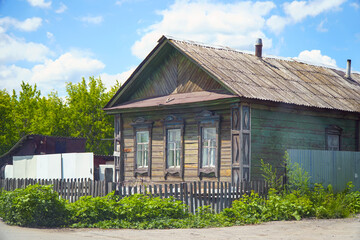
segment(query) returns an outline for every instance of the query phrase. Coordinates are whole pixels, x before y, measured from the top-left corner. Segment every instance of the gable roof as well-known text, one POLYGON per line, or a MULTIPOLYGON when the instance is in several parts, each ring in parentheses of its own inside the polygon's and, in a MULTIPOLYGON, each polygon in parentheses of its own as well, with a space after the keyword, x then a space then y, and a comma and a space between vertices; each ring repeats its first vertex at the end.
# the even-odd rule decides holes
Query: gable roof
POLYGON ((303 106, 339 110, 353 112, 360 112, 360 74, 356 73, 351 73, 351 79, 345 78, 345 72, 327 67, 312 65, 290 59, 282 59, 270 57, 257 57, 253 55, 234 50, 229 48, 209 46, 188 41, 177 40, 163 36, 155 48, 139 66, 125 83, 118 91, 105 107, 105 111, 127 103, 117 101, 136 80, 137 76, 146 70, 151 61, 157 57, 166 54, 163 49, 168 48, 171 46, 184 55, 227 89, 231 93, 243 98, 271 101, 298 105, 303 106))

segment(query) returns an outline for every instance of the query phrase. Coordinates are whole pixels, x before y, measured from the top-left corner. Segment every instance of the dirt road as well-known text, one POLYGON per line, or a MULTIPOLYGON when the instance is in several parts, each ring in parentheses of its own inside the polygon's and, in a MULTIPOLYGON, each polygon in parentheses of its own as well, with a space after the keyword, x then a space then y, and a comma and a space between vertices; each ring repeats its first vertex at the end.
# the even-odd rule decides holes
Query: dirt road
POLYGON ((282 239, 295 240, 320 239, 329 240, 338 239, 344 240, 353 239, 360 240, 360 215, 354 218, 342 219, 320 220, 309 219, 298 221, 290 221, 272 222, 256 225, 239 226, 226 228, 194 229, 147 230, 130 230, 126 229, 114 230, 88 229, 34 229, 9 226, 0 221, 0 240, 63 240, 74 239, 78 240, 105 239, 135 240, 146 239, 173 240, 188 239, 194 240, 203 239, 209 240, 222 239, 232 239, 236 240, 259 239, 279 240, 282 239))

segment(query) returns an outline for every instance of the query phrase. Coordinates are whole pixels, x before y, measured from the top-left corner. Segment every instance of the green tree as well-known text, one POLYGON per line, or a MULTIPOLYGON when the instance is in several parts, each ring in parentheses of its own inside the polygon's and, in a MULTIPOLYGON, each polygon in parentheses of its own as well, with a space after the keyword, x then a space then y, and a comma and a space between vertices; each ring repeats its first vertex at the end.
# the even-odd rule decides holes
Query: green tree
POLYGON ((8 94, 6 90, 0 90, 0 144, 0 155, 1 155, 11 148, 14 143, 17 139, 15 131, 16 130, 13 119, 12 114, 13 103, 12 100, 11 96, 8 94))
POLYGON ((112 96, 112 91, 106 93, 106 89, 100 78, 96 79, 94 77, 90 77, 88 83, 83 77, 82 81, 76 84, 68 83, 66 88, 68 96, 67 98, 67 102, 69 109, 68 113, 71 135, 75 137, 83 137, 87 139, 86 149, 89 151, 100 154, 110 154, 113 150, 112 145, 112 141, 105 141, 101 139, 112 138, 113 136, 113 117, 106 115, 102 109, 112 96))
POLYGON ((38 90, 36 84, 33 86, 28 83, 22 82, 19 94, 14 91, 11 97, 6 90, 0 90, 0 155, 5 153, 22 137, 28 134, 39 134, 52 136, 77 137, 82 137, 87 139, 86 150, 94 152, 98 154, 111 154, 113 149, 112 146, 112 141, 105 141, 101 139, 113 138, 113 117, 106 115, 102 109, 105 105, 116 92, 120 86, 118 82, 107 92, 100 78, 90 77, 88 82, 83 78, 81 82, 75 84, 71 83, 67 83, 67 92, 68 96, 64 99, 60 98, 56 92, 52 92, 46 97, 42 97, 40 90, 38 90))
POLYGON ((15 91, 13 91, 12 99, 13 105, 12 117, 16 128, 17 133, 17 137, 20 138, 26 135, 38 132, 36 128, 36 114, 38 110, 41 92, 37 88, 36 84, 33 86, 27 83, 22 82, 21 86, 21 90, 18 97, 15 91))
POLYGON ((71 136, 71 131, 70 133, 69 125, 68 108, 64 100, 59 97, 56 92, 51 92, 47 97, 43 97, 38 100, 38 107, 34 113, 34 127, 33 125, 34 132, 45 135, 54 136, 71 136))

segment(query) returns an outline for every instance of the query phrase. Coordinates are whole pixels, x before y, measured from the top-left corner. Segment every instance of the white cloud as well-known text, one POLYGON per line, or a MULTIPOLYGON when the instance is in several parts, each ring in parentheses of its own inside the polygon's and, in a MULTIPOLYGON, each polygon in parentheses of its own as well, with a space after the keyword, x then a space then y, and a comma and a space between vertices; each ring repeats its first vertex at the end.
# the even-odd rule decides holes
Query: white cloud
POLYGON ((288 24, 289 20, 288 18, 279 16, 278 15, 274 15, 267 19, 266 24, 270 29, 273 32, 277 34, 279 34, 284 28, 287 24, 288 24))
POLYGON ((252 49, 255 41, 259 37, 263 38, 265 48, 270 48, 273 42, 266 37, 262 30, 266 22, 265 18, 275 6, 273 2, 239 2, 231 4, 220 3, 198 0, 199 1, 178 0, 167 9, 158 12, 162 17, 161 21, 140 32, 144 35, 139 41, 136 41, 132 47, 132 53, 139 58, 144 58, 155 45, 157 40, 163 35, 171 35, 176 37, 219 45, 224 45, 240 49, 252 49))
POLYGON ((325 25, 323 24, 327 23, 327 19, 324 19, 324 21, 323 19, 317 27, 317 31, 322 32, 326 32, 329 30, 323 26, 325 25))
MULTIPOLYGON (((281 16, 275 15, 271 16, 267 21, 266 24, 273 33, 279 34, 284 29, 286 25, 293 24, 300 22, 309 16, 314 17, 324 12, 331 11, 335 11, 340 9, 340 6, 347 0, 311 0, 307 1, 297 1, 287 2, 283 4, 283 9, 285 13, 285 16, 281 16)), ((327 21, 321 22, 317 29, 319 31, 327 31, 327 29, 323 28, 323 24, 327 21)))
POLYGON ((62 55, 58 58, 54 60, 45 60, 44 63, 36 65, 33 68, 29 69, 13 65, 9 66, 5 65, 0 65, 0 80, 1 86, 6 88, 9 91, 15 88, 18 92, 21 81, 29 82, 31 84, 37 84, 38 88, 45 95, 56 88, 59 92, 59 96, 65 94, 65 83, 70 81, 74 83, 80 81, 82 77, 86 77, 99 74, 105 66, 101 61, 91 58, 85 53, 77 51, 71 51, 73 52, 68 52, 62 55))
POLYGON ((49 40, 53 39, 54 35, 50 32, 47 32, 46 34, 48 39, 51 39, 49 40))
POLYGON ((0 65, 0 81, 1 89, 5 88, 10 94, 14 88, 18 93, 21 89, 20 85, 22 81, 26 82, 30 79, 32 74, 31 70, 13 65, 8 66, 4 65, 0 65))
POLYGON ((51 1, 47 2, 44 1, 46 0, 27 0, 30 5, 34 7, 46 8, 50 8, 51 6, 52 1, 51 3, 51 1))
POLYGON ((360 4, 355 2, 351 2, 353 3, 350 3, 351 8, 352 7, 356 10, 358 10, 360 8, 360 4))
POLYGON ((328 56, 324 55, 322 55, 320 50, 310 50, 312 51, 305 50, 300 53, 299 56, 294 58, 300 60, 316 64, 327 65, 325 66, 337 67, 336 62, 335 60, 328 56))
POLYGON ((32 76, 31 81, 35 83, 41 83, 54 85, 58 82, 73 81, 73 80, 77 81, 83 76, 88 76, 86 75, 97 73, 106 66, 100 61, 86 56, 82 56, 81 53, 73 52, 69 52, 62 55, 56 60, 46 60, 44 64, 40 64, 33 67, 32 70, 33 75, 32 76))
POLYGON ((62 2, 60 2, 60 5, 58 9, 56 10, 54 11, 59 14, 65 12, 67 10, 67 6, 62 2))
POLYGON ((108 90, 110 90, 115 84, 117 79, 121 85, 128 79, 135 69, 135 67, 133 67, 126 71, 118 74, 110 75, 112 74, 102 73, 100 75, 102 81, 105 85, 108 90))
POLYGON ((115 2, 115 5, 121 6, 122 4, 127 2, 130 0, 119 0, 115 2))
POLYGON ((14 18, 8 17, 3 17, 5 18, 0 18, 0 26, 1 26, 6 29, 10 28, 8 27, 13 27, 21 31, 25 31, 28 32, 37 30, 41 25, 42 23, 42 19, 38 17, 28 18, 26 20, 22 21, 20 21, 14 18))
POLYGON ((312 0, 308 1, 294 1, 290 3, 284 3, 284 10, 287 15, 291 17, 291 19, 295 22, 299 22, 305 18, 309 16, 313 17, 323 12, 333 10, 338 10, 339 8, 346 0, 312 0))
POLYGON ((0 63, 8 63, 17 61, 22 60, 30 62, 40 62, 45 60, 48 56, 53 55, 49 48, 42 44, 31 42, 27 42, 23 39, 20 39, 9 35, 4 32, 0 33, 0 63))
POLYGON ((101 16, 91 17, 87 16, 89 17, 82 17, 81 16, 80 21, 87 23, 94 24, 101 24, 99 23, 103 22, 103 17, 101 16))

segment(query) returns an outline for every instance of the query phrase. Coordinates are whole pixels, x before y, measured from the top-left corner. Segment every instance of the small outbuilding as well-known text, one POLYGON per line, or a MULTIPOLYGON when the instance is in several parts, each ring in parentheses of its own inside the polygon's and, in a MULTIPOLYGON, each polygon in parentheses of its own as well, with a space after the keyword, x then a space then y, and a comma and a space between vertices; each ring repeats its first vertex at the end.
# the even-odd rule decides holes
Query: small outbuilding
POLYGON ((86 140, 85 138, 64 137, 52 136, 48 136, 36 134, 32 134, 30 135, 26 135, 19 140, 11 149, 0 157, 0 177, 3 178, 4 176, 4 169, 6 165, 13 165, 13 156, 45 155, 43 154, 69 153, 80 153, 85 152, 86 140))
POLYGON ((262 56, 262 40, 257 41, 255 54, 250 54, 223 47, 210 46, 189 41, 179 40, 163 36, 155 47, 103 109, 109 114, 115 115, 115 179, 119 182, 176 182, 210 180, 235 182, 261 179, 260 160, 270 163, 281 171, 284 153, 288 149, 359 151, 360 89, 360 73, 351 73, 349 61, 347 72, 327 67, 308 64, 297 60, 262 56))

